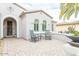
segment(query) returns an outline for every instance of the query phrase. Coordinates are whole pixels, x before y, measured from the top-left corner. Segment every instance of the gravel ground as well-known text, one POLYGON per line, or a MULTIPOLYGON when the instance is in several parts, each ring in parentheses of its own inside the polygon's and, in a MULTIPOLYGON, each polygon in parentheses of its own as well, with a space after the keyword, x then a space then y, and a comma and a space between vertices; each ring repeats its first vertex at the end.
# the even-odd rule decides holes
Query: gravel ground
POLYGON ((64 44, 65 44, 67 43, 60 40, 54 40, 56 39, 48 40, 40 40, 40 41, 35 43, 27 41, 28 40, 20 39, 11 38, 7 38, 3 40, 4 46, 3 52, 3 56, 65 56, 66 54, 64 50, 64 44))

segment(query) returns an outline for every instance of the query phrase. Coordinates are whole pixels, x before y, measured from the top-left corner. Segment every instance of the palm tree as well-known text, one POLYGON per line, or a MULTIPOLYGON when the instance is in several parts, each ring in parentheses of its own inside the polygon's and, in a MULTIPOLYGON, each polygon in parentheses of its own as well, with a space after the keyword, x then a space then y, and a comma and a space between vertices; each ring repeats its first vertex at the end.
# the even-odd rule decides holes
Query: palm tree
POLYGON ((65 19, 69 19, 71 16, 72 15, 74 14, 75 17, 77 17, 79 10, 79 4, 77 3, 61 3, 60 6, 60 14, 59 18, 62 19, 62 18, 65 19))

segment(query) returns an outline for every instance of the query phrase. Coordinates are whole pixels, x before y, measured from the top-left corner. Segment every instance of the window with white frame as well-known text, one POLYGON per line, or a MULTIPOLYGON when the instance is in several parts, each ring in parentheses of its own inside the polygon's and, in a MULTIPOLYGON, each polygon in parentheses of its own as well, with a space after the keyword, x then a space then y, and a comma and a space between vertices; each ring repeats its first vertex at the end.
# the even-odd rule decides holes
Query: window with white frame
POLYGON ((43 20, 42 29, 42 31, 46 31, 47 24, 46 20, 43 20))
POLYGON ((34 31, 39 31, 39 20, 37 19, 35 19, 34 24, 34 31))

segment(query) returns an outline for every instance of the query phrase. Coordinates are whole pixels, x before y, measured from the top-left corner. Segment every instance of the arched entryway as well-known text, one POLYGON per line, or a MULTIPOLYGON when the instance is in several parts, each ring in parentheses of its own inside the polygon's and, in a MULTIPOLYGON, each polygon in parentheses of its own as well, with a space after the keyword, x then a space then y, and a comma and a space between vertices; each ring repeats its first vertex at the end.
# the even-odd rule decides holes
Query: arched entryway
POLYGON ((17 37, 17 23, 15 19, 10 17, 9 17, 5 19, 4 18, 3 25, 3 37, 17 37))

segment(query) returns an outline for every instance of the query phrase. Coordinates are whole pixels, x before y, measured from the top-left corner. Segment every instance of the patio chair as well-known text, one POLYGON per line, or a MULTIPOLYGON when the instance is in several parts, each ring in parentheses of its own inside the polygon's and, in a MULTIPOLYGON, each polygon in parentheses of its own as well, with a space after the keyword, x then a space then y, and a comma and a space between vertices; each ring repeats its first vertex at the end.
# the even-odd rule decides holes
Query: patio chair
POLYGON ((30 37, 31 37, 30 41, 32 42, 36 42, 38 40, 38 36, 35 35, 32 29, 30 32, 30 37))
POLYGON ((47 30, 45 33, 45 40, 51 40, 52 39, 52 35, 51 35, 50 31, 47 30))

